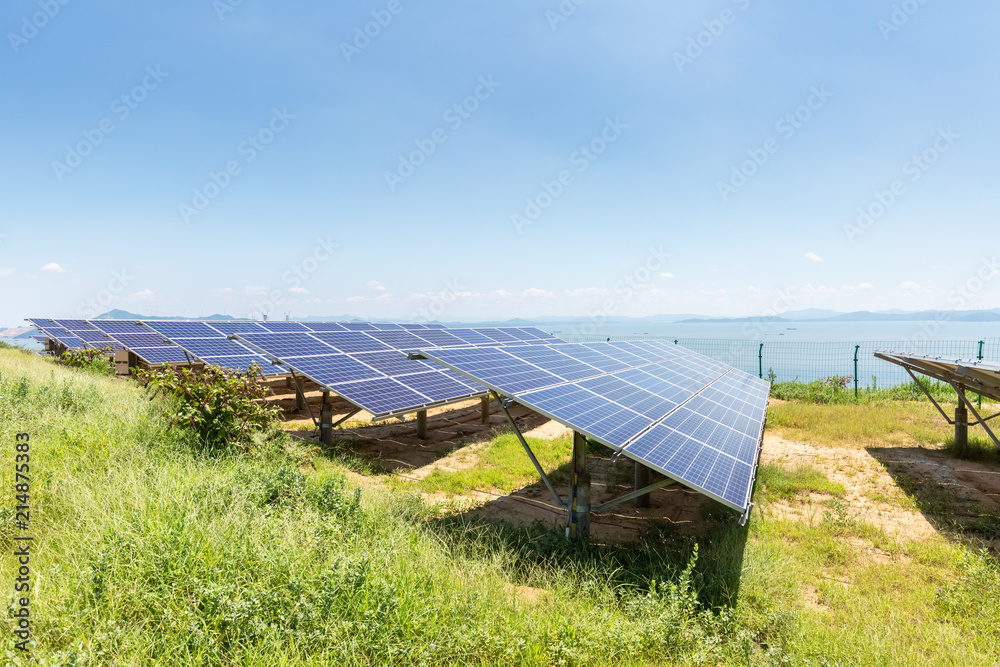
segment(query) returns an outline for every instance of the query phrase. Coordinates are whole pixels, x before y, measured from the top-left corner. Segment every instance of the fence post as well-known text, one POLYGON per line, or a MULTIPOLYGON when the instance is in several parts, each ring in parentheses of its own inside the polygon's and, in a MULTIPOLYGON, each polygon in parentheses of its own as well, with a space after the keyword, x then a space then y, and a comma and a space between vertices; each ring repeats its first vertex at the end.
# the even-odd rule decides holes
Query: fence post
POLYGON ((858 396, 858 351, 861 346, 857 343, 855 347, 854 360, 854 380, 855 398, 859 397, 858 396))
POLYGON ((678 344, 678 339, 675 339, 674 342, 675 345, 678 344))
POLYGON ((761 342, 759 348, 759 376, 762 380, 763 377, 762 366, 762 352, 764 344, 765 343, 761 342))
MULTIPOLYGON (((977 359, 982 362, 983 359, 983 353, 984 339, 978 342, 978 352, 977 359)), ((980 410, 982 406, 982 395, 978 395, 977 403, 980 410)))

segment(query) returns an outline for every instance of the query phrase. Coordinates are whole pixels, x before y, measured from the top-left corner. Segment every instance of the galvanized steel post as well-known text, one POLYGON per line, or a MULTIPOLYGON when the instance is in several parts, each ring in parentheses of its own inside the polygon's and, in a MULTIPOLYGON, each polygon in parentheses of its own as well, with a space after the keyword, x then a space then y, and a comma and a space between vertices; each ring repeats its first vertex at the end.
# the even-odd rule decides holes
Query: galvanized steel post
POLYGON ((855 397, 858 398, 858 353, 860 346, 858 343, 855 347, 854 360, 854 381, 855 397))
POLYGON ((763 377, 762 364, 762 352, 764 344, 765 343, 761 342, 759 348, 759 376, 762 380, 763 377))

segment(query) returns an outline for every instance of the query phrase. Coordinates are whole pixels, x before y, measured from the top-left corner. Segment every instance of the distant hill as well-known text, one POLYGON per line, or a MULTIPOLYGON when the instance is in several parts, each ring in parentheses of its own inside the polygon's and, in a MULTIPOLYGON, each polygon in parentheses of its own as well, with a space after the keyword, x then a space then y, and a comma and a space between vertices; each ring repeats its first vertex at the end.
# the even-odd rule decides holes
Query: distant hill
POLYGON ((116 319, 139 320, 237 320, 233 316, 216 314, 208 316, 194 317, 164 316, 141 315, 118 309, 114 309, 91 319, 116 319))

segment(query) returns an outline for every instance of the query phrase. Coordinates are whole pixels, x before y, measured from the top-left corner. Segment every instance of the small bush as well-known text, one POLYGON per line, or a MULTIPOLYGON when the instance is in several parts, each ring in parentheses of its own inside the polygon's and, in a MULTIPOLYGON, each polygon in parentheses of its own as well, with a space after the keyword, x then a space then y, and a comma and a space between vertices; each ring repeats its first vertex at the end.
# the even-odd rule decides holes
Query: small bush
POLYGON ((90 347, 79 350, 68 350, 62 354, 60 360, 66 365, 101 374, 113 375, 115 371, 113 358, 107 356, 115 349, 109 345, 99 349, 90 347))
POLYGON ((278 407, 266 405, 263 401, 270 389, 258 383, 258 368, 254 365, 244 372, 209 365, 202 372, 185 368, 174 370, 168 366, 163 370, 136 370, 137 378, 153 389, 153 398, 173 396, 179 399, 172 411, 172 425, 177 424, 194 431, 204 448, 210 450, 230 449, 247 450, 254 448, 256 440, 255 435, 273 429, 277 424, 278 407))

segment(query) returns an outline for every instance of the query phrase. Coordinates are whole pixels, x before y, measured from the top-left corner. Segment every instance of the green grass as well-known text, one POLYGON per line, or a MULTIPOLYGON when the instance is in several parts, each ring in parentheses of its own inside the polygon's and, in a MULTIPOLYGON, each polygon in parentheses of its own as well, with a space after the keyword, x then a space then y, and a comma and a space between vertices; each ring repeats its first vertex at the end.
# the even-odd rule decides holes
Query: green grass
MULTIPOLYGON (((877 403, 889 401, 927 401, 926 396, 920 386, 913 382, 883 388, 859 387, 856 393, 852 384, 840 385, 834 377, 824 381, 805 383, 794 381, 772 383, 770 394, 773 398, 825 404, 856 404, 877 403)), ((926 378, 920 381, 938 402, 955 402, 957 396, 952 387, 946 383, 926 378)))
POLYGON ((833 496, 841 496, 846 492, 842 484, 832 482, 826 475, 812 467, 803 465, 790 469, 774 464, 766 464, 758 467, 757 476, 757 488, 755 498, 759 501, 772 501, 778 499, 790 500, 800 494, 817 493, 827 494, 833 496))
MULTIPOLYGON (((395 488, 417 490, 428 493, 466 494, 474 490, 491 491, 507 493, 538 481, 538 475, 516 436, 512 433, 505 433, 498 436, 485 447, 473 454, 474 458, 467 468, 460 470, 447 470, 437 469, 421 480, 415 482, 400 480, 394 484, 395 488)), ((549 440, 528 438, 527 441, 543 468, 557 484, 564 478, 564 471, 558 469, 567 463, 572 451, 572 440, 568 438, 549 440)))
MULTIPOLYGON (((133 382, 69 369, 29 354, 0 349, 0 477, 0 549, 10 555, 18 531, 11 520, 14 433, 32 435, 32 615, 35 656, 46 665, 594 665, 887 664, 891 665, 992 664, 1000 651, 1000 579, 993 559, 947 541, 898 542, 834 509, 810 524, 772 519, 756 511, 748 528, 738 527, 724 511, 697 536, 680 535, 669 526, 656 526, 638 544, 602 547, 568 544, 557 531, 471 521, 460 515, 442 517, 408 489, 367 488, 359 495, 345 478, 346 462, 298 448, 284 440, 264 442, 250 454, 202 455, 184 431, 169 429, 161 401, 152 402, 133 382), (859 544, 879 550, 890 562, 871 561, 859 544), (819 609, 803 595, 809 585, 817 590, 819 609), (542 590, 530 598, 518 595, 518 586, 542 590)), ((511 484, 523 484, 512 444, 501 437, 483 459, 505 470, 511 484)), ((11 648, 10 619, 1 619, 1 652, 10 664, 29 664, 11 648)), ((0 585, 13 587, 16 560, 0 558, 0 585)), ((797 490, 823 484, 807 474, 789 484, 797 490)), ((555 445, 546 466, 557 466, 562 444, 555 445)))

